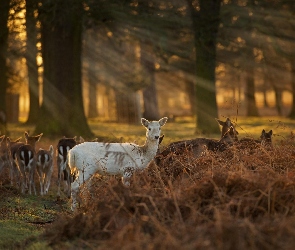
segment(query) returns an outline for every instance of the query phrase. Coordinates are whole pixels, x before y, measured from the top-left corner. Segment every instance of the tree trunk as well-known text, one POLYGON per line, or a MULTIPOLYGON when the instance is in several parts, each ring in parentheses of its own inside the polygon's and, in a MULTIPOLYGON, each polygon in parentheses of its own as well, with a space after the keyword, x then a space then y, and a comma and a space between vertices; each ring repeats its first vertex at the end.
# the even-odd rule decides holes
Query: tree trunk
POLYGON ((188 96, 191 109, 191 114, 195 114, 196 112, 196 106, 195 89, 195 83, 193 81, 187 80, 185 82, 185 88, 188 96))
POLYGON ((122 123, 134 124, 138 124, 140 120, 140 109, 138 93, 135 92, 131 90, 130 91, 124 90, 115 90, 116 103, 117 115, 117 122, 122 123))
MULTIPOLYGON (((160 118, 158 106, 157 95, 157 93, 154 78, 153 80, 150 85, 143 90, 144 110, 143 114, 142 116, 148 120, 159 120, 160 118)), ((154 76, 152 77, 153 79, 154 77, 154 76)))
POLYGON ((8 85, 8 68, 6 63, 7 59, 8 39, 8 26, 7 28, 9 9, 9 5, 10 1, 8 0, 3 0, 1 1, 0 14, 0 73, 0 105, 0 111, 2 111, 6 112, 6 92, 8 85))
POLYGON ((148 47, 149 46, 141 44, 141 64, 144 69, 144 71, 146 74, 146 79, 149 84, 148 85, 143 91, 143 100, 144 106, 143 117, 149 120, 159 120, 160 118, 159 110, 158 106, 157 93, 155 81, 155 72, 154 59, 151 52, 148 47))
POLYGON ((37 34, 36 19, 33 12, 37 9, 36 0, 26 0, 26 27, 27 37, 26 58, 26 62, 28 70, 29 95, 29 113, 27 121, 28 124, 34 124, 38 121, 39 105, 39 88, 38 77, 37 54, 37 34))
POLYGON ((97 101, 97 83, 94 81, 92 80, 94 79, 89 72, 89 79, 88 77, 89 82, 88 87, 89 98, 88 109, 88 118, 94 118, 98 116, 97 101))
POLYGON ((216 97, 215 75, 216 61, 216 41, 220 19, 219 19, 221 0, 199 0, 199 10, 192 5, 192 0, 188 0, 193 22, 194 38, 196 53, 196 73, 197 79, 195 88, 196 98, 196 123, 197 131, 204 133, 219 133, 220 131, 218 125, 214 119, 218 117, 218 111, 216 97))
MULTIPOLYGON (((155 60, 153 54, 153 49, 150 42, 149 38, 145 38, 140 41, 140 52, 141 50, 140 58, 140 63, 145 73, 145 79, 147 83, 147 87, 143 89, 143 112, 142 116, 149 120, 159 120, 160 118, 158 103, 156 86, 155 79, 155 60)), ((138 1, 138 10, 139 14, 144 13, 145 16, 148 13, 152 15, 151 9, 148 1, 138 1)), ((151 28, 147 25, 146 29, 148 30, 151 28)), ((153 24, 148 24, 151 25, 153 24)))
POLYGON ((86 119, 83 106, 82 91, 81 68, 82 32, 82 15, 83 7, 80 1, 72 2, 70 6, 68 1, 59 0, 52 2, 43 1, 42 9, 40 10, 41 26, 42 52, 44 66, 43 101, 40 112, 40 118, 37 123, 36 129, 36 133, 42 132, 46 134, 71 137, 75 135, 80 135, 87 138, 92 136, 91 132, 86 119))
POLYGON ((275 97, 275 101, 276 105, 275 105, 279 116, 283 115, 282 114, 282 90, 279 88, 275 86, 274 87, 275 97))
POLYGON ((249 116, 259 116, 258 111, 256 104, 255 95, 255 90, 254 73, 253 64, 250 63, 248 69, 246 77, 246 89, 245 93, 247 104, 246 111, 246 115, 249 116))
POLYGON ((291 79, 292 95, 293 98, 292 103, 292 107, 290 112, 288 116, 289 118, 294 119, 295 119, 295 60, 293 59, 294 60, 290 60, 291 70, 291 79))
POLYGON ((263 106, 267 108, 268 107, 269 107, 267 100, 267 92, 265 88, 263 91, 263 106))

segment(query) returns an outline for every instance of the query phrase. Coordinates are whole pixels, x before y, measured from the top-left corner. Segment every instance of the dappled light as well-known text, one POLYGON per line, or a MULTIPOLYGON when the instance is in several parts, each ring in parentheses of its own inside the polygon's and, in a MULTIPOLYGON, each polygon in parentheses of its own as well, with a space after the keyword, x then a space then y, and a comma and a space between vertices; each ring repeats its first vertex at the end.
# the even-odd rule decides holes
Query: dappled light
POLYGON ((272 249, 291 249, 295 244, 295 166, 295 96, 295 40, 294 5, 292 1, 196 0, 55 0, 1 0, 0 17, 0 249, 272 249), (38 143, 27 140, 38 134, 38 143))

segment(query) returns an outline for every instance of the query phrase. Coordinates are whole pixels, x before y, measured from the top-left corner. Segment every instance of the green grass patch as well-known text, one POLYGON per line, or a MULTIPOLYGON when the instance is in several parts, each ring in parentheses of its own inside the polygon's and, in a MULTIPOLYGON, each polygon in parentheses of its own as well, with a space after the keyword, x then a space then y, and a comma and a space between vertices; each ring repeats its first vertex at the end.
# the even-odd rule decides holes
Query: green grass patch
POLYGON ((0 220, 0 249, 15 249, 18 245, 21 242, 28 238, 33 237, 38 235, 43 231, 39 229, 41 228, 36 228, 36 226, 30 224, 23 221, 17 220, 0 220))
MULTIPOLYGON (((45 196, 44 197, 31 195, 21 195, 16 190, 5 187, 1 187, 0 190, 1 195, 0 204, 0 249, 13 249, 22 248, 20 247, 27 239, 36 240, 36 237, 42 233, 45 226, 50 225, 56 218, 59 212, 65 210, 66 203, 57 202, 55 197, 51 195, 45 196)), ((45 248, 39 248, 37 244, 35 249, 47 249, 45 248)), ((40 244, 44 243, 37 243, 40 244)))

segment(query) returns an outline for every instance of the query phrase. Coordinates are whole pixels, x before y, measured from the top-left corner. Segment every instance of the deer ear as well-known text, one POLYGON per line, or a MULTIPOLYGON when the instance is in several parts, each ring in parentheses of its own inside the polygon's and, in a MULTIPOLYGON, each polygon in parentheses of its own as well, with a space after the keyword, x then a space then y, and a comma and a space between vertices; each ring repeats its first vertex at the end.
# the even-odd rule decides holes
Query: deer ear
POLYGON ((146 127, 148 127, 149 121, 144 118, 141 118, 141 124, 146 127))
POLYGON ((38 142, 40 140, 43 134, 42 132, 41 134, 40 134, 36 136, 38 142))
POLYGON ((51 145, 50 145, 49 150, 51 154, 52 156, 54 152, 53 146, 51 145))
POLYGON ((273 131, 271 130, 270 129, 269 133, 272 137, 273 134, 273 131))
POLYGON ((164 126, 166 123, 168 119, 167 117, 164 117, 160 119, 159 122, 160 126, 164 126))
POLYGON ((220 120, 216 118, 214 119, 220 124, 218 125, 224 126, 225 122, 220 120))
POLYGON ((24 135, 26 139, 30 136, 29 135, 27 131, 25 131, 24 135))
POLYGON ((231 121, 228 117, 225 122, 227 125, 227 126, 231 126, 231 121))
POLYGON ((6 143, 9 148, 10 146, 11 141, 9 137, 6 137, 6 143))
POLYGON ((163 134, 162 136, 160 136, 159 140, 159 144, 161 144, 162 140, 163 142, 164 136, 163 134))

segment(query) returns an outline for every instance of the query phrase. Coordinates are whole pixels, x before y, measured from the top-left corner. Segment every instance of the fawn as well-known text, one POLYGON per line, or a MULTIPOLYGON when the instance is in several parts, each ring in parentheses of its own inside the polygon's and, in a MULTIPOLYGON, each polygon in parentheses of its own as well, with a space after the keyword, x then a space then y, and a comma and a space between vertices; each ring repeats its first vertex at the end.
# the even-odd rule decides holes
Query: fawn
POLYGON ((39 141, 43 134, 43 133, 36 136, 29 136, 28 132, 24 132, 25 140, 25 144, 21 142, 14 143, 12 144, 9 139, 7 144, 10 149, 10 157, 12 166, 12 170, 17 177, 19 176, 21 188, 21 192, 24 193, 27 188, 29 183, 29 194, 33 193, 32 192, 32 187, 35 194, 36 194, 36 191, 34 179, 36 167, 36 161, 35 144, 39 141))
POLYGON ((41 148, 39 150, 36 157, 37 159, 37 164, 36 162, 38 177, 39 175, 40 189, 40 194, 42 195, 47 194, 50 186, 51 178, 53 170, 53 158, 54 150, 52 145, 50 145, 49 150, 45 150, 41 148))

